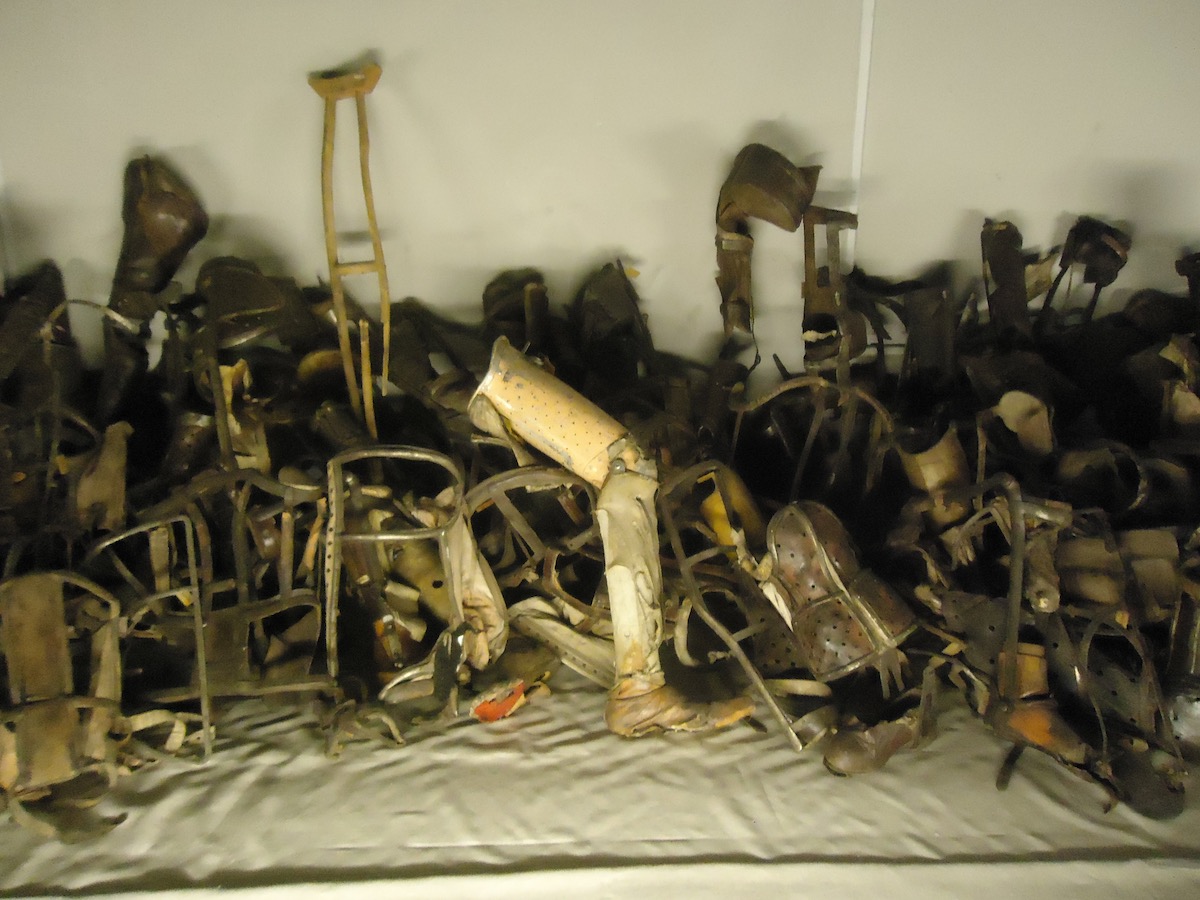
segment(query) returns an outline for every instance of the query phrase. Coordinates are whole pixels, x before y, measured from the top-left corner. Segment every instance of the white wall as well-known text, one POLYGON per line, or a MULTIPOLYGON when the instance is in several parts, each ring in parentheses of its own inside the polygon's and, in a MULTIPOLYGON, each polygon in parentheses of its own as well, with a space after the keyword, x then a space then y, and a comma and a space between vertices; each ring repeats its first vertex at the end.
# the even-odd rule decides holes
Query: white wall
MULTIPOLYGON (((167 155, 196 187, 214 221, 210 236, 194 252, 190 268, 213 254, 237 253, 309 284, 326 271, 319 190, 322 103, 305 82, 307 74, 375 51, 385 73, 368 100, 374 188, 394 296, 414 295, 464 317, 478 318, 482 288, 502 268, 532 265, 544 268, 555 300, 566 303, 589 270, 617 255, 642 272, 637 281, 659 347, 683 351, 709 348, 720 332, 713 240, 716 194, 735 153, 749 140, 767 140, 798 161, 822 162, 827 187, 848 188, 860 11, 857 4, 812 0, 618 2, 332 2, 326 1, 165 3, 141 1, 0 3, 0 161, 4 174, 0 227, 11 273, 49 255, 64 267, 72 295, 106 299, 120 240, 121 172, 130 155, 147 150, 167 155)), ((764 253, 761 296, 764 332, 799 337, 796 273, 801 259, 798 239, 790 235, 778 253, 764 253), (772 326, 773 308, 790 321, 787 329, 772 326)), ((346 199, 358 192, 353 143, 338 148, 346 199)), ((338 224, 352 230, 364 220, 346 215, 338 224)), ((351 104, 338 113, 352 121, 351 104)))
MULTIPOLYGON (((180 277, 188 287, 199 261, 232 252, 310 284, 325 273, 319 195, 320 103, 305 75, 374 52, 384 67, 383 80, 368 100, 376 200, 395 297, 413 295, 461 317, 477 317, 482 286, 502 268, 535 264, 546 271, 554 298, 565 303, 591 268, 618 255, 642 272, 636 283, 660 347, 708 356, 721 331, 712 249, 715 196, 735 152, 749 140, 764 140, 800 163, 823 163, 820 201, 859 210, 858 260, 878 274, 909 275, 936 258, 960 259, 968 276, 977 272, 978 227, 984 215, 1013 218, 1032 246, 1055 244, 1080 212, 1125 221, 1135 234, 1132 260, 1116 287, 1183 286, 1170 267, 1182 244, 1200 241, 1200 61, 1200 4, 951 0, 654 0, 458 0, 337 3, 329 0, 213 0, 185 5, 144 0, 4 0, 0 15, 0 263, 12 275, 49 256, 63 266, 71 296, 105 300, 120 241, 121 172, 132 154, 164 154, 196 186, 214 223, 180 277), (861 183, 854 155, 864 8, 872 22, 861 183)), ((762 225, 756 231, 755 286, 764 348, 799 366, 799 239, 762 225)), ((353 176, 354 150, 343 141, 338 160, 342 175, 353 176)), ((358 190, 349 176, 338 187, 347 200, 358 190)), ((362 219, 346 214, 339 223, 352 231, 362 219)))
POLYGON ((1012 219, 1021 229, 1027 246, 1047 249, 1061 242, 1077 216, 1084 213, 1127 225, 1134 240, 1129 262, 1100 309, 1117 307, 1131 290, 1148 285, 1182 292, 1185 284, 1172 267, 1185 244, 1200 250, 1200 3, 1165 0, 1052 0, 1004 0, 881 0, 876 10, 857 250, 859 264, 881 273, 913 274, 929 261, 951 258, 974 277, 979 272, 979 227, 984 216, 1012 219))

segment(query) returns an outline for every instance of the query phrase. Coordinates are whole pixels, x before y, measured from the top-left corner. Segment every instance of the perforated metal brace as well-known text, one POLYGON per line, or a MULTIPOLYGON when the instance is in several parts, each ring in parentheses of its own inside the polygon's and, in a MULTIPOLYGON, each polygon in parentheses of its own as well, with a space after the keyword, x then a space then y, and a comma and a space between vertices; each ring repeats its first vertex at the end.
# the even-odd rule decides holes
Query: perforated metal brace
POLYGON ((816 679, 823 681, 834 680, 870 664, 878 668, 886 686, 888 676, 898 677, 899 657, 896 648, 916 627, 915 615, 890 588, 859 563, 855 549, 842 523, 826 506, 804 500, 780 509, 768 527, 767 545, 775 561, 774 574, 786 590, 798 652, 816 679))

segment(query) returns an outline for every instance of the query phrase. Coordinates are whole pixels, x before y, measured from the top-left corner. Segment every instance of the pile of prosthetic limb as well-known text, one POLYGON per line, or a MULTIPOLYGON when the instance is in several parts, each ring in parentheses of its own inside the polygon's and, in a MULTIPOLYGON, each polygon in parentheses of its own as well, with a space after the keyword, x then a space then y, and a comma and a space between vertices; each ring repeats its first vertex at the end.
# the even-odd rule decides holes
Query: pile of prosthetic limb
MULTIPOLYGON (((118 774, 161 750, 210 749, 216 698, 304 693, 324 698, 330 752, 364 733, 400 742, 412 722, 467 714, 485 722, 513 714, 564 664, 607 690, 606 725, 619 736, 725 727, 755 715, 839 775, 861 774, 934 737, 937 692, 959 690, 983 723, 1014 747, 1001 782, 1026 748, 1047 754, 1150 817, 1180 812, 1184 760, 1200 743, 1197 551, 1200 547, 1199 261, 1180 259, 1188 293, 1138 292, 1121 311, 1096 318, 1097 298, 1125 263, 1131 240, 1106 223, 1082 217, 1051 255, 1027 254, 1015 225, 987 221, 981 237, 987 310, 953 297, 942 276, 896 284, 841 269, 837 235, 856 218, 811 204, 818 175, 755 143, 738 154, 716 208, 718 288, 728 344, 713 362, 686 361, 656 351, 632 283, 619 263, 595 271, 565 310, 554 309, 537 270, 507 270, 485 287, 478 326, 449 323, 415 300, 388 302, 381 248, 368 264, 340 264, 330 237, 331 290, 265 275, 249 259, 208 258, 189 292, 171 282, 186 255, 202 242, 208 219, 194 192, 160 160, 136 159, 125 172, 124 243, 103 317, 105 360, 90 372, 71 337, 62 277, 51 262, 6 285, 0 308, 0 672, 6 694, 0 738, 0 783, 15 818, 48 834, 88 834, 114 823, 78 820, 118 774), (751 219, 803 232, 806 370, 751 398, 739 352, 752 336, 751 219), (354 266, 380 275, 387 313, 370 318, 339 283, 354 266), (908 338, 898 374, 883 365, 884 310, 899 316, 908 338), (684 689, 673 677, 690 667, 706 671, 707 695, 684 689), (164 321, 161 355, 149 365, 149 322, 164 321), (1078 270, 1093 294, 1073 309, 1069 285, 1078 270)), ((327 106, 370 90, 371 79, 315 79, 327 106)))

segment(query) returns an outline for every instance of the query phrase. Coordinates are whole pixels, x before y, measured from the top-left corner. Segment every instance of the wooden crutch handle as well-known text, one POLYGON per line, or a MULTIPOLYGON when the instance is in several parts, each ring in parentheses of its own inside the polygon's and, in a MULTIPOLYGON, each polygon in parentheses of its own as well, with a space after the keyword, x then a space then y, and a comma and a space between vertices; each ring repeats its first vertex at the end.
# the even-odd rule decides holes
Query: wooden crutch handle
POLYGON ((338 100, 371 93, 381 77, 381 67, 375 63, 367 63, 351 71, 339 70, 331 72, 320 72, 309 76, 308 82, 318 95, 328 100, 338 100))

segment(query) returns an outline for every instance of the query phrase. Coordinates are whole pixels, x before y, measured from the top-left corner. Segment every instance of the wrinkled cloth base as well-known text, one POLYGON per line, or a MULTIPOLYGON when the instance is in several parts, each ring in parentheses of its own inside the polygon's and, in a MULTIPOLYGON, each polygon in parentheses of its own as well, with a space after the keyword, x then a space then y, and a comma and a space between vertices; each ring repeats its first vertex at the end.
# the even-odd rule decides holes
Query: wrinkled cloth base
POLYGON ((920 749, 898 753, 879 773, 840 779, 826 773, 818 749, 797 755, 779 734, 743 726, 706 734, 670 734, 629 742, 607 732, 602 718, 607 692, 564 670, 551 681, 552 692, 499 722, 423 726, 406 731, 407 746, 352 742, 337 762, 325 758, 323 738, 307 706, 243 700, 221 708, 216 753, 208 765, 172 759, 122 778, 100 808, 105 815, 127 811, 128 819, 110 833, 81 846, 42 841, 8 821, 0 823, 0 892, 20 895, 168 890, 200 894, 241 888, 250 896, 470 896, 622 896, 635 889, 654 886, 670 896, 698 896, 771 885, 791 896, 879 896, 880 889, 903 897, 950 896, 1131 896, 1187 896, 1200 878, 1200 810, 1193 783, 1185 812, 1172 822, 1152 822, 1121 806, 1104 813, 1105 793, 1036 753, 1025 753, 1006 792, 993 786, 1007 749, 952 694, 945 696, 937 739, 920 749))

